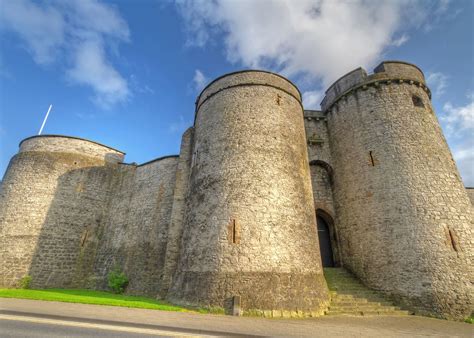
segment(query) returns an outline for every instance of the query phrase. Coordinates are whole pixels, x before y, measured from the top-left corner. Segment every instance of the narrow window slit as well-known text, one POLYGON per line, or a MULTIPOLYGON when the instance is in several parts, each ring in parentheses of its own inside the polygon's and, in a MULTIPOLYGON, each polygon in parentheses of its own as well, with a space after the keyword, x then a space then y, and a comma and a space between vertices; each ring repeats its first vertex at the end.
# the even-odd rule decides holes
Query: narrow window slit
POLYGON ((228 231, 227 235, 228 241, 231 244, 239 244, 240 242, 240 229, 239 225, 238 220, 234 219, 231 219, 228 225, 228 231))
POLYGON ((448 230, 449 235, 452 248, 457 252, 458 252, 458 249, 456 241, 453 233, 451 229, 448 230))
POLYGON ((232 241, 235 245, 236 243, 236 225, 235 220, 233 220, 232 231, 232 241))
POLYGON ((375 161, 373 156, 372 151, 369 151, 370 161, 371 159, 371 165, 374 166, 375 166, 375 161))
POLYGON ((89 231, 88 229, 87 229, 82 238, 81 245, 81 247, 84 247, 84 245, 88 237, 89 231))

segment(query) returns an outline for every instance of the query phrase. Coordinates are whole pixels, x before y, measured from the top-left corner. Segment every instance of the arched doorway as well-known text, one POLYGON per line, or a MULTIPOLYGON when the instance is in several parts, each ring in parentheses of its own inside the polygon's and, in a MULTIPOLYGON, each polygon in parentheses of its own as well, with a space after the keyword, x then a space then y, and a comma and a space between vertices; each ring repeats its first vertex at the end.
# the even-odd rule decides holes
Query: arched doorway
POLYGON ((318 215, 317 218, 317 224, 319 243, 321 256, 323 267, 334 267, 334 260, 329 227, 326 221, 322 217, 318 215))

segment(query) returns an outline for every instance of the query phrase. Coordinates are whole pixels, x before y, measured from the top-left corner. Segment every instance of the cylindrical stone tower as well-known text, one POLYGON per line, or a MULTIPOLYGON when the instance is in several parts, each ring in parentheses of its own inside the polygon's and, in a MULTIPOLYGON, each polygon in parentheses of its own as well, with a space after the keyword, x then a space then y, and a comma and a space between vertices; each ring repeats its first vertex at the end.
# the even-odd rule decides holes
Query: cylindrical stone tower
POLYGON ((217 79, 204 89, 197 101, 193 154, 182 245, 181 259, 168 298, 172 301, 197 305, 227 307, 233 297, 240 297, 243 311, 261 310, 279 317, 283 311, 319 313, 327 306, 328 293, 322 270, 316 228, 300 93, 292 83, 278 75, 261 71, 244 71, 226 75, 217 79))
POLYGON ((32 276, 32 287, 60 287, 83 286, 85 276, 93 265, 93 250, 87 249, 96 245, 95 233, 101 222, 105 209, 109 191, 112 163, 122 162, 124 154, 118 151, 91 141, 70 137, 51 135, 43 135, 25 139, 20 144, 19 153, 13 157, 5 174, 0 192, 0 285, 6 287, 16 286, 19 280, 26 276, 32 276))
POLYGON ((369 286, 384 292, 417 312, 450 318, 464 318, 473 311, 473 250, 474 237, 470 202, 430 102, 430 90, 426 87, 423 73, 415 66, 401 62, 384 62, 375 69, 375 74, 369 76, 360 68, 342 77, 327 90, 322 106, 327 115, 334 171, 334 197, 343 265, 351 270, 369 286))

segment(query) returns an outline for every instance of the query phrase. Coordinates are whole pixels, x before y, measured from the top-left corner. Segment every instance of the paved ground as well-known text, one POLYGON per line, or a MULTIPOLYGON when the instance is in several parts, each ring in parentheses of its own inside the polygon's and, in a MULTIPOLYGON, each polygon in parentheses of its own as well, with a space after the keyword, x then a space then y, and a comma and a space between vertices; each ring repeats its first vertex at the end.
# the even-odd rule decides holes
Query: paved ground
MULTIPOLYGON (((41 324, 20 320, 4 320, 0 319, 0 331, 2 338, 26 337, 30 338, 43 337, 48 337, 52 338, 57 337, 104 337, 113 338, 128 337, 126 338, 150 337, 150 334, 127 331, 126 332, 122 332, 115 330, 109 330, 100 328, 86 327, 77 327, 66 325, 62 325, 42 323, 41 324)), ((159 337, 167 337, 166 335, 162 335, 158 332, 156 336, 159 337)))
POLYGON ((140 336, 153 334, 159 336, 202 336, 227 336, 231 335, 262 336, 360 337, 474 337, 474 325, 415 316, 385 317, 325 317, 310 319, 270 319, 169 312, 152 310, 132 309, 117 307, 12 299, 0 299, 0 337, 8 334, 12 337, 26 336, 20 332, 16 335, 11 335, 21 328, 25 331, 29 328, 35 332, 37 337, 50 336, 48 329, 52 332, 75 332, 70 336, 90 336, 90 332, 75 331, 79 328, 84 330, 93 329, 107 337, 115 330, 114 336, 140 336))

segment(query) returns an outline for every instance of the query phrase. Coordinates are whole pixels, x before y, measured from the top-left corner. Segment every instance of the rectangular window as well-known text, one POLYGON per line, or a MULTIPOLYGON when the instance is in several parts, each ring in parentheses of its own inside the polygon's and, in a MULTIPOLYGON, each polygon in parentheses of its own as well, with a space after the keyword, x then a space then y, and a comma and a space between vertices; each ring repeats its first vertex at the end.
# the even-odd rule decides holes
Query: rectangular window
POLYGON ((239 244, 240 242, 240 227, 239 222, 235 219, 233 219, 229 222, 228 227, 228 240, 230 244, 239 244))

